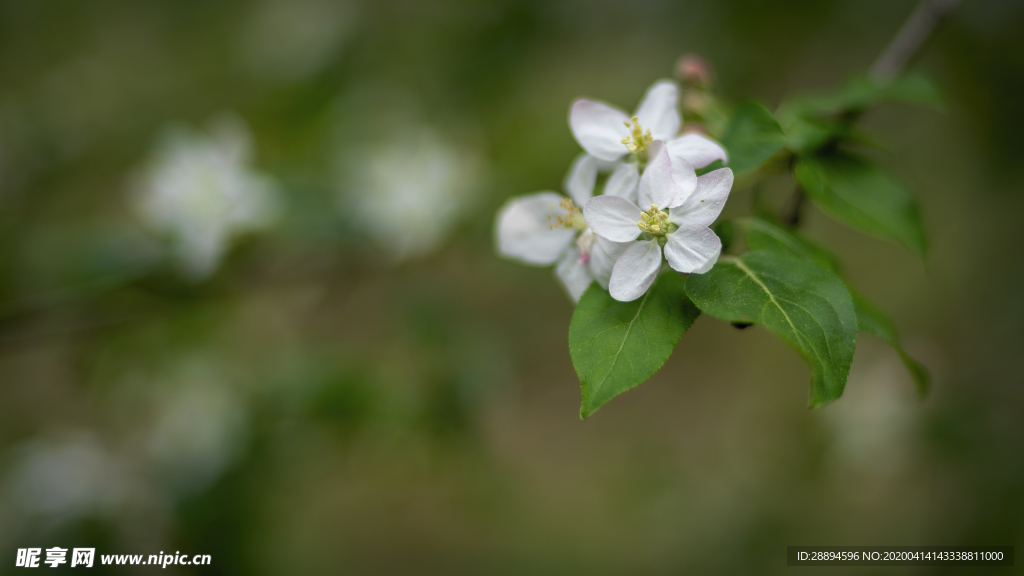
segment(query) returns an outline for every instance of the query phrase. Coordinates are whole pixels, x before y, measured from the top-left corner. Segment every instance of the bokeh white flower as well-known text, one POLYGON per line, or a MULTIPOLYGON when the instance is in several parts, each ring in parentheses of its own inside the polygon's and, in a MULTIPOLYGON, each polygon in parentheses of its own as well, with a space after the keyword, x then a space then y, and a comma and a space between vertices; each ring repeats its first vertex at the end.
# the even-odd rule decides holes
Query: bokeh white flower
POLYGON ((482 156, 471 148, 454 146, 434 130, 425 126, 413 126, 381 143, 374 143, 362 150, 344 150, 338 208, 357 230, 383 251, 390 261, 398 262, 426 254, 436 249, 446 240, 452 229, 476 202, 485 180, 486 169, 482 156))
POLYGON ((622 301, 632 301, 644 294, 653 282, 661 268, 663 255, 672 269, 682 273, 701 273, 711 269, 723 249, 720 239, 709 227, 722 211, 733 183, 733 172, 726 167, 698 177, 693 193, 684 194, 673 180, 673 166, 666 145, 656 141, 649 148, 651 157, 640 181, 638 195, 641 208, 627 199, 609 196, 597 196, 586 203, 583 212, 584 220, 596 234, 611 241, 630 243, 614 264, 608 288, 613 298, 622 301))
POLYGON ((921 412, 919 408, 919 399, 914 397, 903 364, 886 349, 876 358, 872 357, 860 363, 855 362, 841 402, 820 413, 820 417, 831 431, 833 438, 827 454, 827 461, 837 474, 861 483, 870 478, 882 483, 889 481, 914 466, 920 456, 921 412))
POLYGON ((6 491, 16 514, 23 519, 37 518, 53 523, 86 517, 109 514, 129 492, 130 481, 123 461, 105 448, 94 435, 86 432, 75 432, 58 436, 38 437, 23 444, 14 450, 14 457, 6 483, 6 491))
POLYGON ((179 127, 165 134, 149 162, 134 181, 134 204, 145 225, 168 238, 171 257, 187 277, 198 280, 208 277, 217 269, 233 238, 240 234, 266 227, 275 219, 279 206, 279 194, 274 181, 250 167, 253 153, 251 137, 243 120, 233 116, 224 116, 214 122, 208 135, 179 127))
POLYGON ((232 392, 211 369, 199 364, 188 364, 174 386, 170 386, 157 395, 157 408, 144 448, 150 462, 161 479, 172 490, 187 493, 203 489, 216 479, 243 450, 247 425, 242 399, 232 392))
MULTIPOLYGON (((596 280, 602 287, 607 288, 613 264, 626 245, 596 236, 587 226, 582 216, 582 207, 593 195, 599 170, 608 168, 610 164, 587 154, 581 154, 572 164, 563 184, 568 197, 552 191, 543 191, 510 199, 498 213, 496 225, 496 243, 499 254, 528 264, 545 266, 557 263, 556 276, 572 299, 577 302, 589 285, 596 280)), ((610 176, 603 193, 635 199, 636 187, 623 180, 616 182, 610 176)))

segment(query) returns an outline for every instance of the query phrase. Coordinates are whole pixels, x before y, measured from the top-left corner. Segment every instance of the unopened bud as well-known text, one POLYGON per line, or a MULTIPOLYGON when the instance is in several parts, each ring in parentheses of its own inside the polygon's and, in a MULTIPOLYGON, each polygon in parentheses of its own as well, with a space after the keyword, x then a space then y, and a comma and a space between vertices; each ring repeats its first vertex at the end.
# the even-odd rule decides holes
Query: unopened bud
POLYGON ((676 77, 685 85, 699 87, 707 87, 711 82, 711 66, 705 59, 695 54, 685 54, 678 59, 676 65, 676 77))

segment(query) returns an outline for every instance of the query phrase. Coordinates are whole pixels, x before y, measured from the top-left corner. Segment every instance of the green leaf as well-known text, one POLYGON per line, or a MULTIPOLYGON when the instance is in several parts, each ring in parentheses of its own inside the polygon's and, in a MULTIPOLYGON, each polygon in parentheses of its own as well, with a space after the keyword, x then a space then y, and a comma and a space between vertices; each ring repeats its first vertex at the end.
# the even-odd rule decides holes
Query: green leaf
POLYGON ((853 77, 838 90, 828 94, 790 99, 780 106, 777 116, 789 138, 789 148, 803 154, 812 153, 821 148, 841 141, 863 144, 875 147, 879 146, 875 140, 855 127, 854 123, 864 110, 886 102, 926 106, 936 108, 941 105, 941 98, 936 88, 926 77, 918 74, 905 74, 884 83, 865 76, 853 77))
POLYGON ((889 344, 899 355, 914 380, 918 394, 922 396, 926 394, 930 387, 930 375, 926 368, 919 362, 906 353, 901 344, 896 329, 888 318, 862 295, 851 289, 857 317, 858 329, 880 338, 889 344))
POLYGON ((687 278, 674 272, 668 272, 659 276, 645 295, 633 302, 619 302, 595 284, 584 293, 573 316, 569 331, 569 343, 572 360, 581 382, 582 398, 581 417, 586 418, 613 397, 642 383, 655 373, 669 357, 675 345, 697 317, 700 311, 687 299, 684 287, 687 278))
POLYGON ((826 94, 789 100, 781 107, 780 116, 788 121, 795 116, 809 117, 814 116, 822 117, 860 111, 884 103, 898 103, 938 108, 941 104, 941 97, 938 91, 927 77, 919 74, 906 74, 887 81, 881 81, 865 76, 856 76, 851 78, 838 90, 826 94))
POLYGON ((778 122, 769 110, 760 104, 749 101, 741 104, 736 108, 722 142, 729 155, 728 165, 737 175, 758 166, 785 146, 787 142, 787 138, 778 122))
POLYGON ((798 182, 811 200, 824 211, 841 222, 864 232, 901 243, 922 259, 926 253, 926 241, 916 201, 905 188, 872 163, 851 155, 833 155, 822 157, 801 157, 797 163, 795 173, 798 182))
POLYGON ((776 334, 801 355, 811 368, 810 407, 818 407, 840 397, 845 386, 856 345, 857 320, 851 296, 842 280, 832 272, 794 257, 770 251, 762 250, 747 253, 740 257, 723 256, 709 273, 689 277, 685 290, 695 305, 706 313, 730 322, 751 322, 763 325, 776 334))
POLYGON ((723 252, 728 250, 732 244, 735 236, 735 227, 732 221, 727 219, 722 219, 713 224, 712 229, 719 238, 721 240, 723 252))
POLYGON ((836 273, 840 272, 838 262, 830 252, 796 232, 775 223, 762 218, 750 218, 737 221, 744 230, 746 243, 751 250, 771 250, 784 253, 818 265, 836 273))
MULTIPOLYGON (((838 263, 834 256, 828 251, 793 231, 765 219, 751 218, 738 221, 745 232, 746 243, 751 250, 768 250, 799 258, 807 262, 815 264, 838 274, 838 263)), ((930 377, 926 368, 906 353, 901 344, 895 328, 885 315, 875 307, 863 296, 847 285, 849 291, 853 299, 859 331, 869 333, 886 341, 899 355, 914 380, 919 394, 925 396, 930 386, 930 377)))
MULTIPOLYGON (((838 274, 838 263, 834 256, 824 248, 804 238, 795 232, 763 219, 754 218, 738 221, 745 231, 747 245, 753 250, 769 250, 796 257, 827 269, 838 274)), ((886 341, 899 355, 914 380, 919 394, 925 396, 930 386, 930 377, 926 368, 906 353, 901 346, 896 329, 884 314, 870 303, 866 298, 847 284, 848 289, 853 299, 859 331, 869 333, 886 341)))

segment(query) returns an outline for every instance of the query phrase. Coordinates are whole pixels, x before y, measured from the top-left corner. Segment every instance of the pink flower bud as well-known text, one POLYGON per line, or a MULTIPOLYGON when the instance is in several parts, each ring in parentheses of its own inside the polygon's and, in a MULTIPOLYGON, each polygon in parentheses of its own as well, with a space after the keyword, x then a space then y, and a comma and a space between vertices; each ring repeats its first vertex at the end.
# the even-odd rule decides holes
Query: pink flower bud
POLYGON ((694 54, 685 54, 679 58, 676 64, 676 74, 677 78, 687 85, 698 86, 707 86, 711 80, 711 66, 707 61, 698 55, 694 54))

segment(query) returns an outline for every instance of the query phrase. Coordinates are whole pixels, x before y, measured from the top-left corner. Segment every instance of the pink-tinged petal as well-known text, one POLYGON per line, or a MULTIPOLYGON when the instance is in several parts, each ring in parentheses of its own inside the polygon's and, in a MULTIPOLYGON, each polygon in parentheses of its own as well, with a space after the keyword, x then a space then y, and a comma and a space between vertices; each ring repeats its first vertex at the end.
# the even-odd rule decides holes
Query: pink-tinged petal
POLYGON ((615 196, 604 195, 595 197, 588 201, 583 210, 583 216, 588 226, 597 234, 609 240, 620 242, 627 242, 636 239, 641 232, 637 223, 640 219, 641 211, 636 205, 626 199, 615 196))
POLYGON ((574 230, 563 228, 550 228, 552 220, 567 213, 559 204, 565 197, 553 192, 542 192, 510 199, 497 214, 496 241, 499 254, 506 257, 516 259, 529 264, 548 265, 555 263, 561 257, 572 242, 576 234, 574 230))
POLYGON ((730 168, 723 168, 703 175, 698 178, 697 188, 685 203, 671 211, 671 220, 681 226, 692 225, 710 226, 717 218, 721 212, 729 196, 733 183, 734 177, 730 168))
POLYGON ((608 161, 618 160, 628 152, 622 140, 631 134, 624 123, 630 119, 626 113, 605 103, 584 99, 578 99, 571 105, 569 119, 570 128, 574 136, 583 149, 597 158, 608 161))
POLYGON ((727 153, 722 146, 703 135, 690 132, 667 142, 669 153, 673 160, 680 159, 686 162, 695 169, 703 168, 716 160, 727 162, 727 153))
POLYGON ((655 240, 634 242, 622 253, 614 265, 609 284, 609 294, 617 300, 625 302, 635 300, 645 293, 654 281, 660 269, 662 260, 661 248, 655 240))
POLYGON ((678 86, 674 81, 664 80, 657 82, 650 87, 641 102, 635 114, 643 130, 650 129, 654 140, 670 140, 678 134, 682 121, 678 109, 678 86))
POLYGON ((664 143, 656 140, 648 147, 648 162, 638 185, 638 204, 645 209, 655 205, 662 209, 678 205, 684 201, 683 192, 673 178, 673 166, 664 143))
POLYGON ((616 242, 597 236, 595 239, 590 252, 590 258, 588 263, 591 275, 600 284, 602 288, 607 289, 614 265, 619 256, 633 243, 629 242, 616 242))
POLYGON ((636 203, 637 199, 637 193, 640 176, 636 164, 623 162, 617 165, 607 180, 604 190, 605 195, 615 196, 627 199, 631 202, 636 203))
POLYGON ((667 242, 664 249, 666 259, 671 267, 678 272, 685 273, 702 273, 708 271, 717 261, 722 249, 721 241, 711 229, 702 225, 682 226, 675 231, 667 235, 667 242))
POLYGON ((565 190, 576 205, 581 207, 592 197, 600 164, 604 162, 588 154, 582 153, 574 160, 567 174, 563 184, 565 190))
POLYGON ((580 251, 574 247, 569 249, 555 269, 556 276, 563 287, 574 302, 578 302, 580 298, 593 281, 586 262, 580 260, 580 251))

